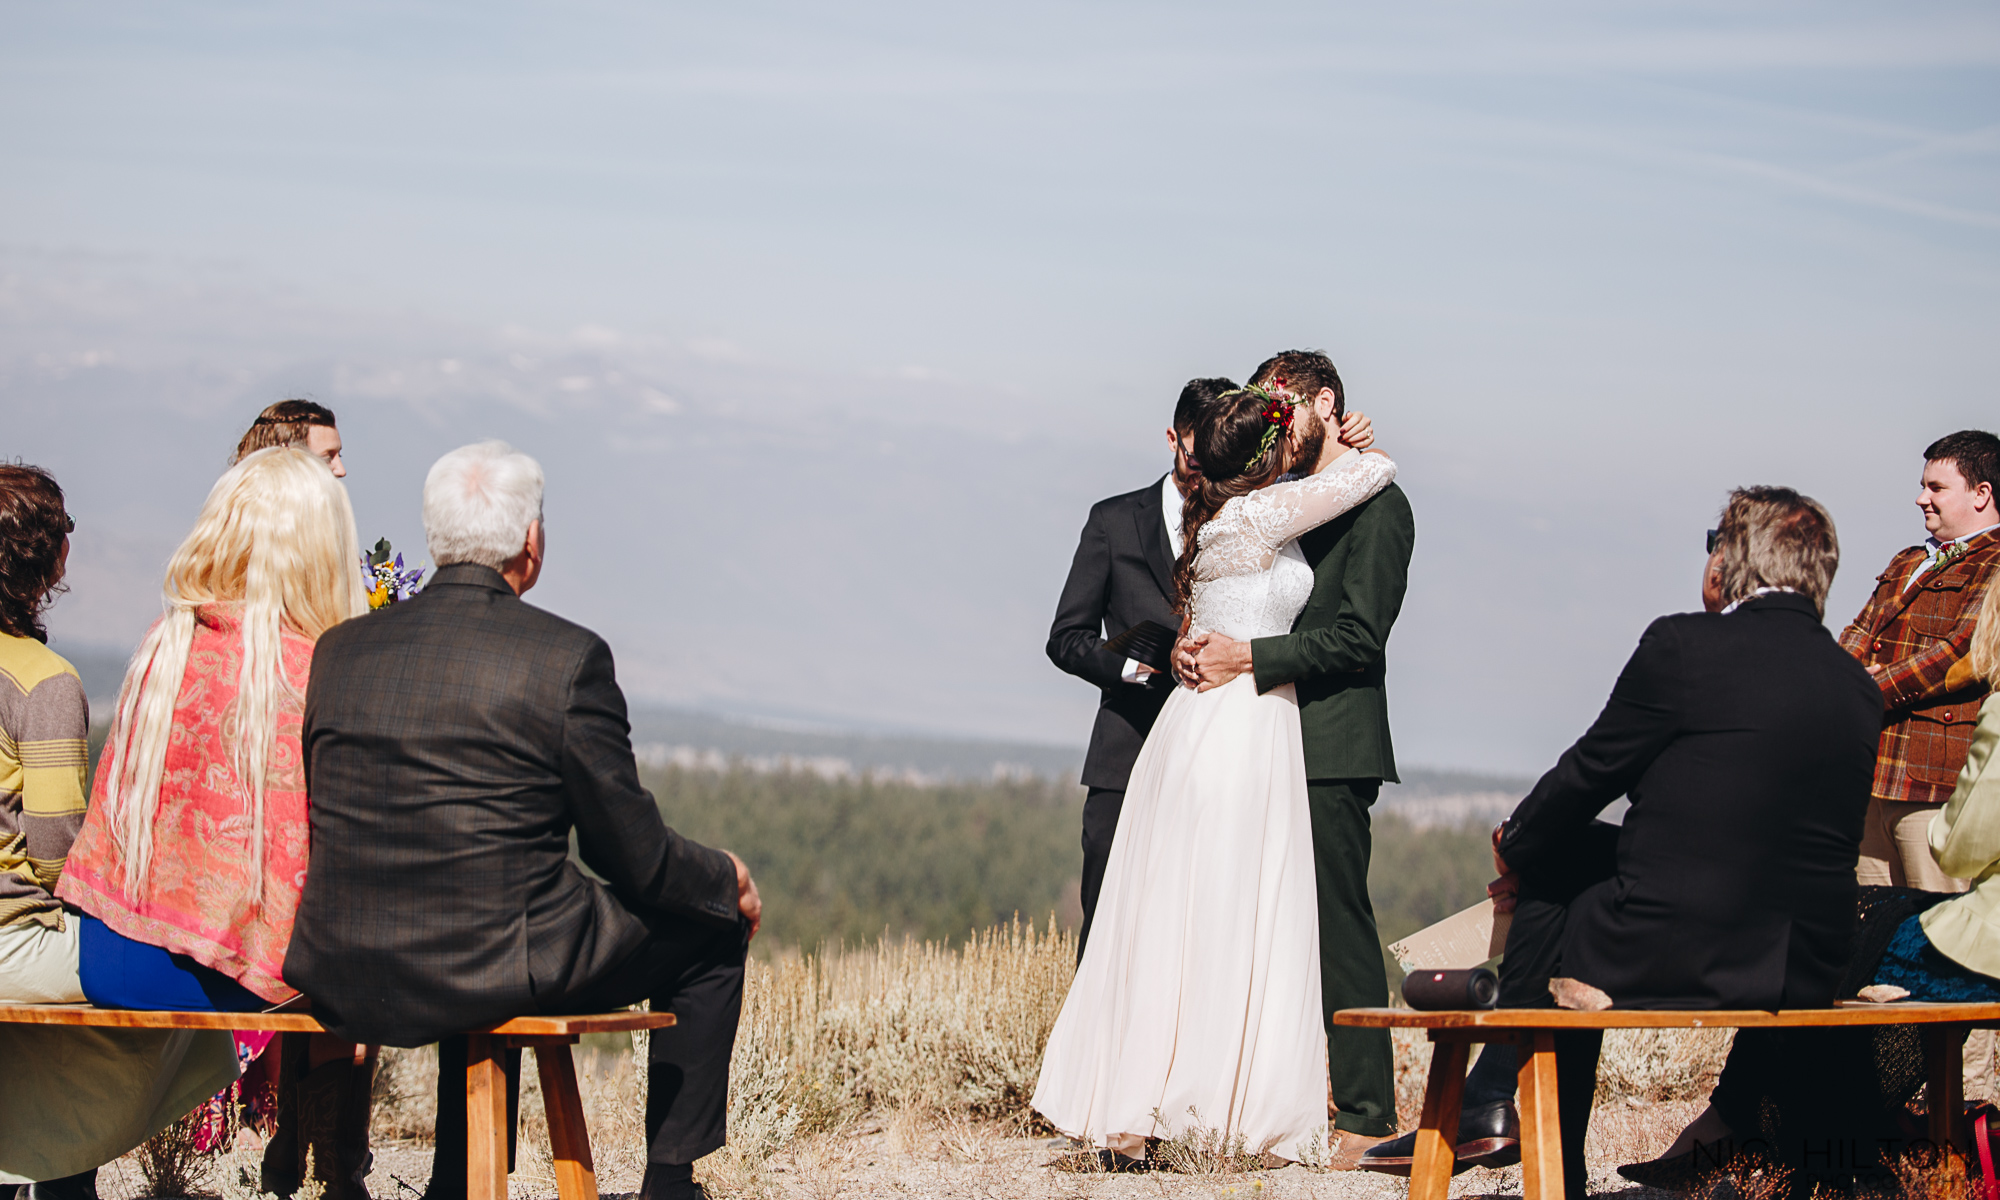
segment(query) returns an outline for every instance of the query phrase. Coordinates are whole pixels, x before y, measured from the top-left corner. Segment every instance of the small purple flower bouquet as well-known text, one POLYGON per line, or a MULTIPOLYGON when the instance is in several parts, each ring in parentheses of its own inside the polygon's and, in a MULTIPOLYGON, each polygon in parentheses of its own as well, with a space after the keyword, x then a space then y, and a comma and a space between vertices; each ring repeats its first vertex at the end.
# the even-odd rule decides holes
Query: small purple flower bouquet
POLYGON ((370 609, 377 610, 397 602, 409 599, 420 590, 424 567, 405 568, 403 556, 395 551, 387 538, 378 539, 372 552, 363 556, 363 571, 370 609))

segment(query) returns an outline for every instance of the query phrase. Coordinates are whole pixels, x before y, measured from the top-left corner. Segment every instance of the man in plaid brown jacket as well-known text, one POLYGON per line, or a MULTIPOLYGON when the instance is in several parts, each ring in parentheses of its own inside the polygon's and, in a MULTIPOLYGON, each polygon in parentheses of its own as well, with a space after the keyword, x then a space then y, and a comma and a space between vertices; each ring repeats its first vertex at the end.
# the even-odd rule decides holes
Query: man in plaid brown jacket
POLYGON ((1930 853, 1927 831, 1932 817, 1951 794, 1964 762, 1987 687, 1960 664, 1967 654, 1982 598, 2000 563, 2000 438, 1983 431, 1964 431, 1943 437, 1928 447, 1918 503, 1929 535, 1924 545, 1901 550, 1892 559, 1858 617, 1843 632, 1839 642, 1874 675, 1884 695, 1885 716, 1858 872, 1861 883, 1917 887, 1934 891, 1962 891, 1967 885, 1940 872, 1930 853))

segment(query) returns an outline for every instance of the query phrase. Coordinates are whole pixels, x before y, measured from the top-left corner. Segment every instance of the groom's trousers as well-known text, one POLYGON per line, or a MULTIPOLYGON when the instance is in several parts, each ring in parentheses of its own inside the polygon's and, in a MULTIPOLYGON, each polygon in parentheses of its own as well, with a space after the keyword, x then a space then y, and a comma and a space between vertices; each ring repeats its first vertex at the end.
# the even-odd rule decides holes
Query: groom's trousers
POLYGON ((1372 836, 1369 810, 1379 795, 1379 779, 1315 779, 1308 784, 1318 903, 1322 994, 1328 1037, 1331 1100, 1337 1108, 1335 1128, 1371 1138, 1395 1133, 1394 1053, 1388 1030, 1333 1026, 1332 1015, 1340 1009, 1388 1005, 1386 968, 1368 889, 1372 836))

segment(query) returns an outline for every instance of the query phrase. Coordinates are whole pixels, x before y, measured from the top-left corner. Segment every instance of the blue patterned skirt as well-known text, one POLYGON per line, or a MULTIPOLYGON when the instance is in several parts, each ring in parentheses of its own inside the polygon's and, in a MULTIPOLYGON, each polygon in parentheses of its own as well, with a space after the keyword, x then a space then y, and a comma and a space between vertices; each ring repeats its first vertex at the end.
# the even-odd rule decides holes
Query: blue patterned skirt
POLYGON ((1941 953, 1929 940, 1920 923, 1920 915, 1910 917, 1898 926, 1876 970, 1873 982, 1907 988, 1912 1001, 1974 1003, 2000 1003, 2000 980, 1972 970, 1941 953))

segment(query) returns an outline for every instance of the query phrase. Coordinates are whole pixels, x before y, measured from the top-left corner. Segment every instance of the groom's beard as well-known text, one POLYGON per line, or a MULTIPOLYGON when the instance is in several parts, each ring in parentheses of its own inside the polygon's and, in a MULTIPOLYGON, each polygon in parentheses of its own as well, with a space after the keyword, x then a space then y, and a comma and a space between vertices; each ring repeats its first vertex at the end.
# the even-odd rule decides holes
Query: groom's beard
POLYGON ((1294 460, 1293 472, 1302 475, 1316 472, 1326 439, 1326 427, 1314 411, 1304 405, 1298 405, 1296 420, 1303 420, 1306 424, 1294 460))

